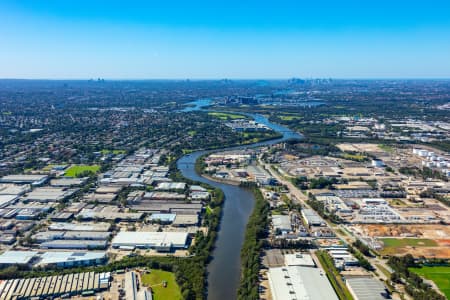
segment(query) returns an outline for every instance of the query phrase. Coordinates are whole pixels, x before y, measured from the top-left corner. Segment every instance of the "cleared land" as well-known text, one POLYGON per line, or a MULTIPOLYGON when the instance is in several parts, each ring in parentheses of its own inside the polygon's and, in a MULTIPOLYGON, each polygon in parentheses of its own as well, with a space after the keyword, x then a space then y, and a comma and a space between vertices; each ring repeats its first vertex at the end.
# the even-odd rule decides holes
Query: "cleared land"
POLYGON ((96 173, 100 170, 100 166, 98 165, 73 165, 65 172, 65 176, 72 177, 76 177, 84 173, 85 172, 89 172, 96 173))
POLYGON ((175 276, 173 273, 160 270, 151 270, 150 274, 146 274, 142 275, 141 279, 144 286, 151 287, 153 294, 154 299, 157 300, 173 299, 174 300, 182 299, 181 291, 178 285, 175 280, 175 276), (165 280, 167 282, 167 286, 165 287, 162 285, 165 280))
POLYGON ((357 225, 353 228, 364 236, 378 238, 385 243, 385 248, 379 252, 383 255, 403 255, 408 253, 416 257, 424 256, 425 257, 450 258, 450 226, 438 224, 422 225, 409 224, 407 225, 375 225, 357 225))
POLYGON ((422 276, 427 279, 432 280, 445 295, 450 300, 450 266, 425 266, 420 268, 410 268, 410 270, 422 276))

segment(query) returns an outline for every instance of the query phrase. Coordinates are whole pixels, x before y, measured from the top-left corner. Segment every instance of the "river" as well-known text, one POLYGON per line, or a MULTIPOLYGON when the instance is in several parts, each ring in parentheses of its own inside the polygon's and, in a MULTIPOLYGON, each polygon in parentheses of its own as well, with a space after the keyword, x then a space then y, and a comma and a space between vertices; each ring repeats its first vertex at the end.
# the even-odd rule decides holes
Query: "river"
MULTIPOLYGON (((219 232, 212 255, 213 258, 207 267, 208 297, 209 300, 229 300, 236 299, 240 276, 240 251, 243 243, 246 225, 249 217, 253 209, 255 200, 253 194, 248 190, 240 187, 212 181, 203 177, 196 173, 195 168, 195 163, 197 159, 205 153, 262 146, 278 143, 290 139, 300 139, 302 136, 285 127, 269 122, 264 116, 255 114, 246 114, 252 117, 258 122, 264 124, 283 135, 283 137, 274 140, 257 143, 251 145, 219 149, 212 151, 198 151, 184 156, 179 159, 177 163, 177 167, 185 177, 189 179, 206 183, 214 187, 219 188, 224 192, 225 198, 219 232)), ((197 110, 202 108, 196 105, 197 110)), ((201 106, 204 106, 204 101, 201 106)))

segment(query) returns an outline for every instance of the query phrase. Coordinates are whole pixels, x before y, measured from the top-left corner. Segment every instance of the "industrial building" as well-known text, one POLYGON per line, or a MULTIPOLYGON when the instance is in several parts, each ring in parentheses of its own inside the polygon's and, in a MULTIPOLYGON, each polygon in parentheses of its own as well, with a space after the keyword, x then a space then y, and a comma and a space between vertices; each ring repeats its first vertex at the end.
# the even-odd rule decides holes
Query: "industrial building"
POLYGON ((316 268, 296 266, 289 266, 285 267, 270 268, 268 272, 268 276, 270 288, 273 300, 296 300, 300 299, 321 300, 325 299, 330 300, 338 300, 338 298, 326 276, 325 272, 323 270, 316 268))
POLYGON ((301 211, 301 213, 307 224, 307 225, 312 226, 324 226, 327 224, 326 223, 314 210, 307 208, 303 208, 301 211))
POLYGON ((77 223, 66 223, 60 222, 62 223, 54 223, 49 226, 49 230, 62 231, 100 231, 105 232, 110 230, 111 226, 111 224, 104 222, 93 223, 89 222, 77 223))
POLYGON ((170 251, 176 249, 182 249, 187 247, 188 237, 188 233, 184 232, 125 232, 121 231, 115 236, 112 241, 112 247, 117 248, 149 248, 154 249, 158 251, 170 251))
POLYGON ((44 232, 39 232, 33 235, 32 238, 34 240, 38 243, 46 242, 54 240, 108 240, 111 235, 111 232, 83 231, 42 231, 44 232))
POLYGON ((76 295, 92 293, 108 288, 111 276, 110 273, 102 273, 86 272, 84 273, 75 273, 63 275, 48 276, 44 277, 6 280, 0 282, 0 299, 8 300, 17 299, 43 299, 59 297, 66 298, 76 295))
POLYGON ((47 267, 52 266, 63 267, 86 266, 103 264, 107 259, 106 252, 102 251, 89 251, 85 252, 46 252, 39 256, 39 260, 35 264, 35 266, 47 267))
POLYGON ((68 189, 52 187, 41 187, 35 189, 28 194, 26 195, 25 199, 30 201, 47 202, 57 202, 69 197, 73 195, 78 189, 68 189))
POLYGON ((181 227, 194 226, 198 225, 199 221, 199 216, 196 214, 176 214, 175 220, 173 221, 172 225, 176 227, 181 227))
POLYGON ((292 232, 292 227, 291 223, 290 216, 286 215, 273 215, 272 218, 272 222, 275 232, 280 233, 289 233, 291 230, 292 232))
POLYGON ((38 253, 39 252, 33 251, 6 251, 0 255, 0 266, 19 265, 23 266, 26 265, 31 265, 33 261, 38 253))
POLYGON ((289 254, 285 254, 284 257, 286 267, 287 266, 296 266, 311 267, 315 267, 315 264, 310 254, 306 253, 302 253, 298 252, 298 253, 289 254))
POLYGON ((136 272, 132 271, 125 273, 125 282, 124 286, 125 294, 125 300, 152 300, 152 293, 147 289, 142 287, 142 285, 140 289, 137 287, 140 285, 138 281, 138 276, 136 272))
POLYGON ((170 192, 148 192, 144 194, 143 199, 154 200, 185 200, 186 196, 183 194, 176 193, 170 192))
POLYGON ((0 183, 5 183, 26 184, 30 184, 33 186, 38 186, 43 184, 47 181, 49 177, 46 175, 29 175, 21 174, 19 175, 10 175, 4 176, 0 179, 0 183))
POLYGON ((151 222, 159 222, 163 224, 170 224, 175 220, 176 216, 176 214, 165 213, 159 214, 161 213, 155 213, 148 217, 148 220, 151 222))
POLYGON ((348 277, 345 281, 348 288, 350 292, 355 300, 379 300, 388 299, 389 295, 387 291, 385 286, 378 280, 372 277, 366 276, 362 277, 358 277, 348 277))
POLYGON ((0 208, 6 207, 17 200, 20 197, 17 195, 0 195, 0 208))
POLYGON ((88 177, 79 178, 67 177, 60 177, 62 178, 51 179, 50 181, 50 185, 54 187, 78 187, 83 185, 87 182, 88 178, 88 177))
POLYGON ((96 219, 101 220, 111 220, 118 221, 116 220, 125 221, 137 221, 141 219, 144 214, 139 212, 134 213, 130 212, 122 212, 119 208, 111 206, 98 206, 94 208, 84 208, 78 213, 76 217, 85 220, 92 220, 96 219))
POLYGON ((336 267, 336 268, 341 269, 345 269, 345 267, 350 266, 357 266, 359 265, 359 261, 346 249, 338 248, 329 248, 328 250, 328 254, 330 255, 333 260, 336 267))
POLYGON ((40 244, 40 248, 45 249, 105 249, 107 246, 107 241, 105 240, 51 240, 53 241, 44 242, 40 244))
POLYGON ((73 252, 51 251, 47 252, 27 251, 6 251, 0 255, 0 266, 2 267, 12 265, 29 266, 52 267, 50 266, 66 267, 96 265, 104 263, 107 259, 106 252, 102 251, 85 251, 73 252))
POLYGON ((133 210, 148 212, 153 213, 169 213, 184 212, 188 212, 191 214, 200 214, 202 210, 203 206, 201 203, 197 203, 193 201, 190 203, 186 203, 179 201, 170 201, 160 200, 162 201, 154 200, 150 201, 142 201, 137 204, 130 205, 133 210))
POLYGON ((155 190, 184 190, 186 187, 186 183, 182 182, 160 182, 155 188, 155 190))

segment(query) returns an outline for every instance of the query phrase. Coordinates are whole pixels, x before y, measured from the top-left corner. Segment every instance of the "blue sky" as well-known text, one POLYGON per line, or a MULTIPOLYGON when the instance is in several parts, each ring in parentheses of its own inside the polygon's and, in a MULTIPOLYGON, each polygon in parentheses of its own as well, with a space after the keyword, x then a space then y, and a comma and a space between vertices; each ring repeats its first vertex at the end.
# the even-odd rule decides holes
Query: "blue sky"
POLYGON ((364 78, 450 78, 450 1, 384 1, 300 1, 255 1, 251 0, 205 1, 83 1, 42 0, 36 1, 0 0, 0 78, 70 78, 79 79, 100 77, 113 79, 158 78, 279 78, 303 77, 364 78))

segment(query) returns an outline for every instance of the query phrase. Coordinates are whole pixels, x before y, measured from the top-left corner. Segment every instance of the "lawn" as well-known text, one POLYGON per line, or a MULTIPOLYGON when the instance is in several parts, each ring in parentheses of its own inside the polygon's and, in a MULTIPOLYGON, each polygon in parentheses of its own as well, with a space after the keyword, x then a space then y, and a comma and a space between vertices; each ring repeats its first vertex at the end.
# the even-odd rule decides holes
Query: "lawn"
POLYGON ((382 150, 386 151, 386 152, 390 153, 394 152, 394 148, 392 146, 384 144, 379 144, 378 147, 382 150))
POLYGON ((279 117, 281 120, 285 121, 289 121, 301 119, 303 118, 301 116, 289 115, 283 115, 279 117))
POLYGON ((224 120, 245 119, 247 117, 243 115, 228 113, 214 112, 210 112, 207 114, 218 118, 224 120))
POLYGON ((380 239, 384 244, 384 248, 378 252, 382 255, 397 255, 403 251, 407 251, 407 247, 419 248, 434 247, 438 246, 437 242, 433 240, 429 239, 411 238, 384 238, 380 239))
POLYGON ((425 266, 420 268, 410 268, 410 270, 428 279, 433 281, 446 296, 450 300, 450 266, 425 266))
POLYGON ((117 149, 113 150, 104 149, 100 151, 102 155, 110 154, 111 153, 116 155, 121 154, 126 154, 126 151, 125 150, 121 150, 117 149))
POLYGON ((399 206, 406 206, 406 203, 399 199, 393 199, 390 201, 390 205, 399 206))
POLYGON ((380 240, 382 240, 385 246, 386 247, 390 248, 395 247, 405 247, 409 246, 416 247, 431 247, 438 246, 438 245, 435 241, 430 239, 408 238, 383 238, 380 240))
POLYGON ((343 155, 344 160, 345 159, 360 161, 363 161, 367 159, 367 156, 359 154, 355 154, 345 153, 343 155))
POLYGON ((83 173, 87 171, 94 173, 96 173, 100 170, 100 166, 98 165, 73 165, 65 171, 65 176, 72 177, 76 177, 83 173))
POLYGON ((158 300, 172 299, 176 300, 178 299, 182 299, 181 291, 178 285, 175 280, 175 276, 173 273, 160 270, 153 270, 153 268, 149 274, 144 274, 141 279, 144 286, 151 287, 153 292, 153 299, 158 300), (167 281, 167 287, 163 287, 162 282, 167 281))

